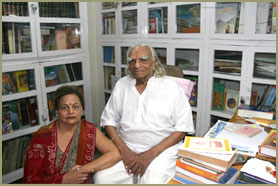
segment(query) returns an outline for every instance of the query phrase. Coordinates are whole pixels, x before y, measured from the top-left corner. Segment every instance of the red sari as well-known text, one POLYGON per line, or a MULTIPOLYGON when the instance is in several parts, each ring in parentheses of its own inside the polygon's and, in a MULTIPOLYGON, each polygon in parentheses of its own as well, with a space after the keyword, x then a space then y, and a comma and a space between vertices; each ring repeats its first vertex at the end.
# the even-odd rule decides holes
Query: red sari
MULTIPOLYGON (((26 151, 24 165, 24 170, 23 183, 62 183, 62 178, 65 173, 61 173, 66 157, 68 148, 64 153, 57 168, 56 167, 57 150, 58 146, 57 141, 57 137, 56 120, 54 122, 38 130, 34 135, 26 151)), ((90 123, 85 120, 81 120, 80 132, 78 144, 78 152, 77 157, 76 164, 80 165, 84 165, 94 160, 95 145, 96 143, 96 128, 94 124, 90 123)), ((86 184, 90 179, 90 174, 87 179, 86 184)))

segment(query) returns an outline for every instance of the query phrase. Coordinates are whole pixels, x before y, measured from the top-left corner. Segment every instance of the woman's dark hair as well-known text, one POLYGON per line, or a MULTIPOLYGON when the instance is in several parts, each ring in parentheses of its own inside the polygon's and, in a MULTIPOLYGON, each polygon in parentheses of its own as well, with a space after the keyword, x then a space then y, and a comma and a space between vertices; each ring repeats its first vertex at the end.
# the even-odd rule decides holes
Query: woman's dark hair
POLYGON ((72 94, 76 95, 79 99, 81 103, 83 110, 84 108, 84 100, 83 96, 79 90, 80 88, 77 86, 73 86, 65 85, 67 86, 63 86, 57 89, 54 95, 54 104, 55 110, 59 110, 58 109, 59 102, 62 97, 66 95, 72 94))

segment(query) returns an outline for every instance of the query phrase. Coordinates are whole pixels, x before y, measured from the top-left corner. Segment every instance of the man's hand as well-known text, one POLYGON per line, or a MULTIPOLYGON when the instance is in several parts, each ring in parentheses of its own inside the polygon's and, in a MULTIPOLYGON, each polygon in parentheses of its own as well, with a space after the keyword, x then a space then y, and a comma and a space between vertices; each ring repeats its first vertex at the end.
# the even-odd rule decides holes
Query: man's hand
POLYGON ((150 163, 154 160, 156 156, 153 149, 150 149, 146 151, 141 153, 137 154, 136 163, 133 167, 132 169, 132 173, 136 176, 140 175, 140 177, 142 177, 150 163))
POLYGON ((120 147, 119 150, 122 157, 125 168, 128 174, 130 174, 132 169, 136 163, 136 156, 137 154, 129 149, 129 148, 125 146, 126 147, 120 147))
POLYGON ((88 170, 82 170, 80 165, 75 165, 71 170, 64 175, 62 180, 62 184, 78 184, 82 183, 86 181, 88 177, 88 170))

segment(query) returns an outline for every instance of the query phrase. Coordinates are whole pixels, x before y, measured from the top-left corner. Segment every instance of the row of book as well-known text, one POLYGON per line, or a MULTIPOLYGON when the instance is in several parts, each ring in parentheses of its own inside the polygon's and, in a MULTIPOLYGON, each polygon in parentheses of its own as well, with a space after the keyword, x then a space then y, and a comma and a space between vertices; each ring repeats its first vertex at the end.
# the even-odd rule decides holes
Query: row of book
POLYGON ((228 140, 212 138, 188 137, 187 135, 183 144, 179 148, 178 153, 180 157, 176 162, 176 174, 173 179, 180 183, 185 184, 233 184, 239 175, 239 171, 236 169, 231 167, 236 160, 236 152, 232 151, 228 140))
POLYGON ((24 160, 25 156, 25 152, 31 140, 31 136, 29 135, 20 137, 7 141, 3 142, 2 151, 2 173, 3 175, 23 167, 24 160))
POLYGON ((268 54, 264 53, 259 53, 255 55, 254 72, 254 77, 265 78, 272 79, 276 79, 276 55, 273 53, 268 54))
POLYGON ((276 105, 276 85, 268 85, 264 86, 261 86, 260 89, 254 90, 254 88, 251 92, 251 94, 250 109, 253 110, 268 112, 275 111, 276 105))
POLYGON ((3 22, 2 27, 3 31, 2 36, 2 53, 4 54, 23 53, 32 52, 32 47, 30 31, 30 24, 28 23, 17 23, 3 22))
POLYGON ((19 70, 21 71, 7 72, 2 73, 2 95, 13 94, 13 93, 22 92, 30 90, 34 90, 36 87, 35 88, 35 83, 34 70, 19 70))
POLYGON ((38 111, 37 102, 36 98, 32 97, 31 98, 27 98, 18 100, 3 102, 2 105, 2 134, 6 134, 19 129, 27 125, 33 126, 39 124, 38 115, 38 111))
POLYGON ((79 6, 78 2, 39 2, 39 13, 40 17, 58 17, 75 18, 79 18, 79 6))
POLYGON ((138 23, 137 16, 137 10, 130 10, 126 11, 123 11, 122 14, 122 28, 123 34, 136 34, 138 33, 137 28, 137 21, 138 23))
POLYGON ((102 33, 105 34, 115 34, 115 17, 113 13, 113 15, 109 15, 111 14, 110 12, 107 16, 106 14, 105 17, 103 15, 103 28, 102 33))
POLYGON ((51 30, 51 29, 47 27, 50 25, 45 24, 47 25, 42 26, 41 32, 42 32, 42 51, 59 50, 72 49, 76 48, 80 48, 80 41, 79 26, 78 24, 70 26, 62 26, 58 28, 58 26, 55 30, 51 30))
POLYGON ((29 15, 28 10, 28 2, 2 2, 2 16, 27 16, 29 15))
POLYGON ((235 89, 227 88, 226 87, 225 83, 222 83, 214 82, 213 87, 213 94, 212 109, 214 110, 227 111, 232 112, 236 112, 237 108, 238 108, 239 98, 239 90, 235 89))
POLYGON ((49 66, 44 68, 45 79, 46 87, 52 86, 64 83, 76 81, 84 79, 82 77, 82 65, 79 61, 79 63, 66 64, 62 65, 49 66))
POLYGON ((116 3, 114 2, 102 2, 102 8, 103 10, 106 9, 116 8, 116 3))

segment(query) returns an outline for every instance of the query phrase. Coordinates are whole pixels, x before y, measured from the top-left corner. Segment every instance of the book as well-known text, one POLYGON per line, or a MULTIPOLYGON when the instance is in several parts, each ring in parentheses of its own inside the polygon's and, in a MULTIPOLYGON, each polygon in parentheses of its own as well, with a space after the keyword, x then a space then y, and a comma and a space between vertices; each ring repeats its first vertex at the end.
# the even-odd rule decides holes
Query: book
POLYGON ((216 182, 198 175, 186 170, 176 166, 176 172, 178 172, 194 179, 199 181, 200 182, 207 184, 233 184, 236 180, 238 177, 240 173, 237 169, 230 167, 221 178, 216 182))
POLYGON ((108 63, 112 63, 113 49, 115 48, 111 47, 105 46, 107 47, 103 47, 103 62, 108 63))
POLYGON ((192 137, 186 136, 183 144, 180 149, 191 151, 211 152, 215 151, 220 152, 224 152, 224 153, 232 151, 231 146, 228 139, 211 138, 197 137, 192 137))
POLYGON ((273 157, 271 158, 276 158, 276 130, 271 130, 267 136, 264 140, 259 149, 259 155, 264 156, 273 157))
POLYGON ((189 179, 187 179, 181 176, 175 175, 175 177, 173 179, 182 184, 196 184, 196 182, 192 181, 189 179))
POLYGON ((240 107, 239 105, 238 112, 238 116, 243 117, 251 118, 254 117, 259 118, 272 120, 273 118, 274 112, 270 111, 272 112, 266 112, 255 110, 255 108, 251 106, 247 105, 241 105, 240 107))
POLYGON ((157 33, 158 31, 157 25, 158 23, 158 18, 152 17, 154 18, 149 18, 149 33, 157 33))
POLYGON ((188 162, 194 165, 202 167, 206 169, 212 170, 213 171, 219 173, 223 172, 223 170, 217 168, 217 166, 212 166, 202 163, 199 162, 192 159, 186 157, 182 157, 181 161, 186 162, 188 162))
POLYGON ((35 98, 29 98, 27 105, 28 114, 30 119, 31 125, 34 126, 39 124, 38 121, 38 110, 36 100, 35 98))
POLYGON ((193 177, 190 177, 179 172, 176 172, 175 175, 174 180, 176 180, 180 182, 181 183, 183 183, 183 180, 191 181, 191 182, 199 184, 203 184, 204 183, 200 181, 192 178, 193 177))
POLYGON ((28 82, 29 90, 34 90, 36 88, 35 83, 35 74, 34 70, 28 70, 27 73, 28 78, 28 82))
POLYGON ((263 160, 261 160, 257 158, 251 158, 247 160, 247 161, 243 166, 241 169, 241 171, 242 175, 238 178, 248 183, 258 183, 258 181, 262 183, 270 183, 275 184, 276 182, 276 166, 271 163, 271 162, 263 160))
POLYGON ((12 81, 9 73, 3 73, 2 76, 2 95, 11 94, 9 93, 14 93, 15 91, 15 86, 12 81))
POLYGON ((206 165, 222 171, 226 171, 235 161, 236 159, 236 155, 235 151, 227 152, 226 154, 213 152, 209 153, 210 152, 195 152, 182 149, 179 148, 178 151, 178 155, 189 158, 197 162, 202 163, 206 165))
POLYGON ((28 81, 27 70, 20 70, 22 71, 17 71, 16 73, 16 77, 18 92, 28 91, 29 89, 28 81))
POLYGON ((57 68, 58 78, 57 76, 58 80, 59 85, 60 84, 68 82, 70 82, 70 79, 69 79, 67 74, 65 73, 67 73, 65 67, 64 69, 64 65, 58 65, 57 68))
POLYGON ((6 32, 8 32, 7 36, 8 34, 8 40, 9 54, 13 54, 15 52, 14 47, 14 37, 13 30, 10 29, 6 32))
POLYGON ((239 90, 230 89, 226 89, 226 95, 225 104, 225 108, 224 110, 232 112, 236 112, 237 108, 238 108, 239 96, 239 90))
POLYGON ((71 82, 74 81, 75 81, 75 75, 73 70, 71 66, 71 64, 67 64, 65 65, 69 76, 71 82))
POLYGON ((214 181, 218 181, 224 174, 223 172, 219 173, 212 170, 207 169, 203 167, 192 164, 186 161, 182 161, 181 158, 176 161, 176 166, 180 167, 180 168, 184 169, 193 173, 201 176, 214 181))
POLYGON ((66 49, 66 41, 67 43, 66 38, 66 31, 64 30, 56 30, 55 32, 56 48, 58 50, 62 50, 66 49))
POLYGON ((262 129, 249 126, 242 126, 238 129, 234 131, 236 132, 234 133, 239 134, 247 137, 251 137, 261 132, 262 130, 262 129))
POLYGON ((57 66, 47 66, 49 67, 45 67, 44 70, 45 78, 45 82, 47 87, 50 86, 56 85, 58 80, 58 70, 57 66))
POLYGON ((225 88, 225 84, 219 83, 214 83, 213 88, 213 94, 212 109, 215 110, 223 110, 224 106, 224 100, 225 88))
POLYGON ((161 8, 153 8, 155 9, 150 9, 149 12, 149 20, 154 18, 155 20, 156 18, 157 28, 155 33, 164 33, 163 24, 163 9, 161 8))

